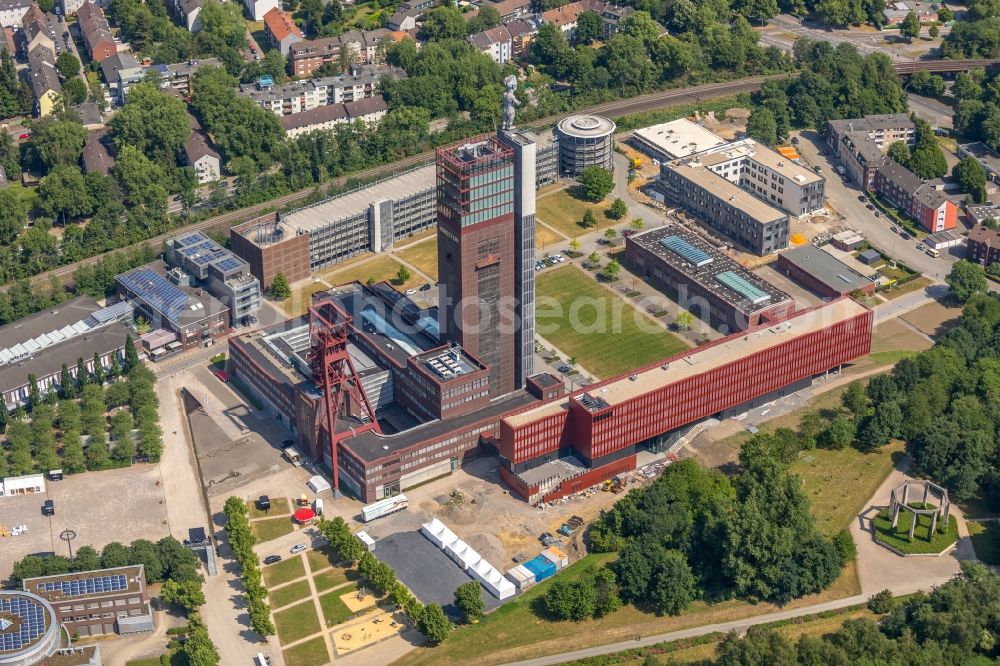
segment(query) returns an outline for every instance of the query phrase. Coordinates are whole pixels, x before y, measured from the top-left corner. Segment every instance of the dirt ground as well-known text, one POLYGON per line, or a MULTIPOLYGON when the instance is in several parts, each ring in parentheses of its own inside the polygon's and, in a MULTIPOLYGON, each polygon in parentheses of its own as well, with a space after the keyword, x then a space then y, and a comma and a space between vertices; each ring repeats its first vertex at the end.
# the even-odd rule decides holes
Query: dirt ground
POLYGON ((945 323, 961 315, 961 308, 956 306, 946 306, 937 301, 934 301, 915 309, 901 316, 901 318, 914 327, 929 336, 934 337, 946 331, 949 325, 945 323))

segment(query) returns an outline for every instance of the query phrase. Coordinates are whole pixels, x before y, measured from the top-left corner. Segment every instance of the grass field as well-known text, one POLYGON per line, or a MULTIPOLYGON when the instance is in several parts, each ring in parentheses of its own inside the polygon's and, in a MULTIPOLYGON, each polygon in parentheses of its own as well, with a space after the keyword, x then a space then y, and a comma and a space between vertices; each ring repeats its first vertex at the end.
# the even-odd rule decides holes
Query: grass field
POLYGON ((307 580, 302 580, 277 588, 269 593, 270 604, 272 608, 280 608, 301 600, 310 595, 310 588, 307 580))
POLYGON ((550 245, 559 243, 564 241, 563 237, 554 231, 542 225, 536 225, 535 233, 536 241, 536 247, 540 249, 550 245))
POLYGON ((405 284, 398 284, 395 278, 401 265, 390 256, 385 254, 371 256, 370 260, 353 262, 349 265, 344 267, 335 266, 320 274, 320 278, 335 286, 355 281, 365 283, 370 279, 374 282, 389 281, 398 289, 415 288, 424 282, 423 278, 413 275, 405 284))
POLYGON ((890 300, 909 293, 923 289, 932 284, 932 280, 926 277, 919 277, 899 287, 895 287, 879 293, 890 300))
POLYGON ((345 621, 354 615, 348 608, 341 599, 341 595, 354 591, 356 587, 352 585, 334 591, 326 594, 319 597, 324 619, 328 628, 345 621))
POLYGON ((314 583, 318 591, 322 592, 342 584, 350 580, 354 580, 358 578, 357 572, 353 569, 347 570, 337 567, 333 569, 323 572, 314 576, 314 583))
POLYGON ((967 521, 966 524, 977 558, 986 564, 993 565, 1000 565, 1000 524, 996 521, 967 521))
POLYGON ((436 281, 438 272, 437 263, 437 237, 422 241, 395 253, 403 260, 407 262, 429 276, 436 281))
POLYGON ((595 230, 596 228, 587 229, 582 226, 582 220, 586 209, 591 208, 598 220, 598 228, 613 223, 603 216, 603 211, 611 204, 610 199, 597 203, 588 202, 573 196, 568 189, 563 189, 538 197, 536 201, 536 217, 544 223, 570 238, 595 230))
POLYGON ((904 553, 913 554, 933 554, 940 553, 958 540, 957 519, 950 515, 946 531, 936 530, 928 541, 928 537, 931 531, 931 516, 916 516, 917 522, 912 541, 908 537, 909 530, 915 514, 901 510, 895 530, 891 525, 891 512, 887 508, 877 515, 873 522, 877 540, 885 543, 904 553))
POLYGON ((286 666, 323 666, 330 662, 330 656, 327 650, 324 638, 321 636, 305 642, 283 651, 283 655, 286 666))
POLYGON ((313 600, 309 600, 273 614, 274 621, 281 644, 288 644, 320 631, 321 627, 316 612, 313 600))
POLYGON ((663 329, 655 320, 638 311, 623 299, 603 288, 585 273, 572 265, 544 272, 536 278, 537 301, 536 306, 537 333, 598 377, 609 377, 664 358, 687 349, 687 345, 677 337, 663 329))
POLYGON ((290 503, 287 498, 280 497, 278 498, 270 498, 270 509, 266 511, 261 510, 257 507, 256 500, 251 500, 247 502, 250 519, 269 517, 267 516, 279 516, 291 513, 290 503))
POLYGON ((266 587, 273 587, 300 578, 306 575, 305 569, 301 557, 295 556, 290 559, 272 565, 264 566, 262 569, 263 580, 266 587))
POLYGON ((311 572, 315 573, 331 566, 331 551, 327 545, 319 548, 311 549, 306 552, 306 558, 311 572))
POLYGON ((265 519, 252 522, 251 526, 258 543, 269 541, 289 533, 293 531, 293 525, 290 518, 286 516, 285 517, 265 519))
MULTIPOLYGON (((443 666, 475 664, 481 666, 504 663, 624 640, 763 614, 778 610, 776 606, 764 603, 752 604, 739 601, 727 601, 710 606, 702 602, 693 603, 687 611, 679 616, 657 616, 628 605, 603 618, 576 623, 547 621, 536 614, 537 600, 544 595, 553 580, 571 580, 579 577, 589 565, 599 566, 613 560, 613 553, 587 556, 554 577, 530 589, 524 594, 484 617, 478 625, 459 626, 438 648, 413 650, 393 666, 443 666), (571 647, 566 646, 571 634, 571 647)), ((832 587, 822 593, 798 599, 782 607, 787 610, 857 594, 856 570, 851 563, 832 587)))

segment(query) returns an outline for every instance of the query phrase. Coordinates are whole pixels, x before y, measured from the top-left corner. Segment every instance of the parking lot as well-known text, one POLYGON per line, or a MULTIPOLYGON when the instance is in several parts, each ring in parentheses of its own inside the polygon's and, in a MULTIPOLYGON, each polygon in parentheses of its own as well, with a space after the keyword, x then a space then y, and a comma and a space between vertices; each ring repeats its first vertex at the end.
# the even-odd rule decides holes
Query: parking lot
MULTIPOLYGON (((454 605, 454 591, 457 587, 474 579, 468 575, 439 548, 417 531, 402 531, 377 540, 374 556, 394 569, 399 580, 403 582, 423 604, 436 603, 442 606, 447 614, 457 619, 461 617, 461 612, 454 605)), ((500 605, 500 600, 484 590, 483 595, 486 610, 490 610, 500 605)))
MULTIPOLYGON (((126 468, 67 476, 61 481, 46 483, 46 493, 20 496, 0 497, 0 524, 9 530, 16 526, 27 525, 27 533, 14 537, 0 537, 0 578, 7 579, 15 562, 28 554, 52 552, 62 555, 69 555, 67 544, 58 537, 63 530, 70 529, 77 533, 72 542, 74 552, 82 546, 89 545, 99 550, 108 543, 116 541, 126 543, 142 538, 154 541, 170 534, 167 522, 167 513, 158 465, 141 464, 126 468), (55 515, 47 518, 41 514, 41 505, 46 498, 54 501, 55 515)), ((174 534, 180 539, 187 536, 174 534)))

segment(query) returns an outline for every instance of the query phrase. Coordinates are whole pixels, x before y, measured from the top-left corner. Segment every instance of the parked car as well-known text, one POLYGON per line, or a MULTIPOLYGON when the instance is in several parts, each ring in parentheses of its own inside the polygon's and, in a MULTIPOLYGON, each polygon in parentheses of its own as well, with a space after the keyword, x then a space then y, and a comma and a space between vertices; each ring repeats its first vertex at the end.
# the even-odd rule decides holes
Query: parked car
POLYGON ((419 291, 428 291, 432 288, 431 287, 430 283, 424 283, 419 289, 419 291))
POLYGON ((869 203, 866 206, 867 209, 875 211, 875 207, 873 204, 869 203))
POLYGON ((867 198, 863 195, 859 195, 858 197, 858 201, 865 203, 867 202, 867 198))
POLYGON ((814 172, 819 173, 822 171, 821 167, 818 165, 814 165, 813 168, 814 172))
POLYGON ((546 540, 550 540, 554 538, 552 534, 548 532, 543 532, 539 537, 539 541, 541 542, 545 542, 546 540))
POLYGON ((907 232, 906 234, 905 232, 901 234, 901 239, 904 240, 909 240, 912 238, 911 237, 907 232))
POLYGON ((416 289, 410 288, 412 289, 407 289, 405 293, 408 295, 412 295, 416 294, 416 289))
POLYGON ((562 373, 566 373, 570 371, 572 367, 567 364, 563 364, 558 367, 558 371, 562 373))
POLYGON ((263 559, 263 563, 266 565, 274 564, 282 560, 282 556, 275 554, 267 556, 263 559))
POLYGON ((790 143, 793 145, 798 145, 799 143, 799 138, 794 136, 790 138, 790 143))
POLYGON ((44 501, 42 507, 42 514, 45 516, 54 516, 55 513, 54 508, 54 501, 50 499, 44 501))
POLYGON ((915 248, 921 251, 922 251, 926 249, 926 246, 922 243, 918 243, 915 248))
POLYGON ((874 216, 877 218, 881 217, 881 214, 878 210, 874 211, 874 216))
POLYGON ((293 546, 290 550, 291 554, 297 554, 302 552, 307 549, 307 544, 301 543, 293 546))

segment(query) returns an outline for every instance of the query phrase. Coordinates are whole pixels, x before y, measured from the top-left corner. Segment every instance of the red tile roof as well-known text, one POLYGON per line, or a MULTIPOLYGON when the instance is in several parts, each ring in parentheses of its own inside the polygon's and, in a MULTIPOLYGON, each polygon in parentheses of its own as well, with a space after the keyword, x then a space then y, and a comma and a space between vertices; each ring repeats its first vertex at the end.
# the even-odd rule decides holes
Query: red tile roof
POLYGON ((304 39, 304 35, 293 21, 291 15, 279 8, 273 8, 264 15, 263 20, 267 29, 276 41, 280 42, 290 35, 295 35, 304 39))

